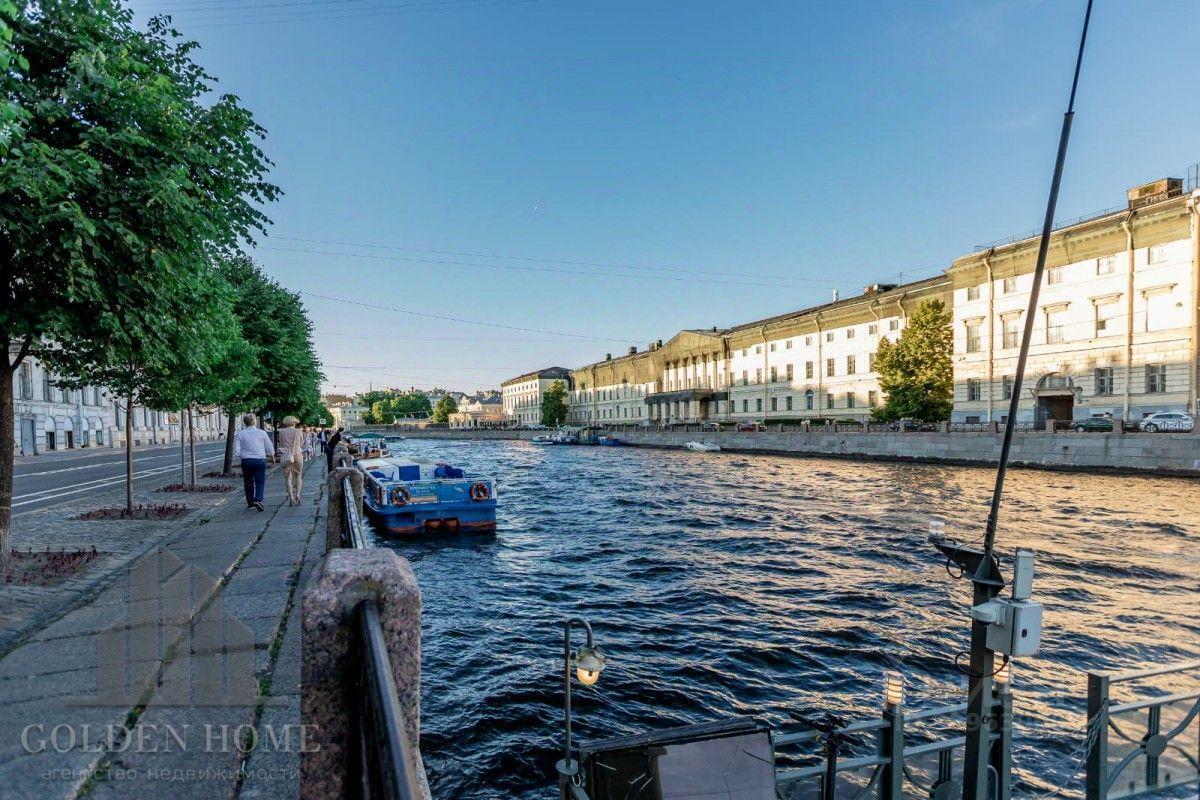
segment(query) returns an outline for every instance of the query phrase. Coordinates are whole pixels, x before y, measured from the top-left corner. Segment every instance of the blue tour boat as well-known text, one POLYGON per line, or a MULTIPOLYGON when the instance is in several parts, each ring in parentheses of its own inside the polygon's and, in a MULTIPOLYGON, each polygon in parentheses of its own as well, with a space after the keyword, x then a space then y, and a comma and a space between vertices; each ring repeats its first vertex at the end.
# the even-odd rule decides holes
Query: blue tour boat
POLYGON ((494 479, 466 475, 463 470, 444 464, 423 464, 395 458, 359 459, 357 466, 364 472, 364 504, 373 521, 377 532, 396 535, 410 535, 428 532, 494 532, 496 525, 496 488, 494 479))

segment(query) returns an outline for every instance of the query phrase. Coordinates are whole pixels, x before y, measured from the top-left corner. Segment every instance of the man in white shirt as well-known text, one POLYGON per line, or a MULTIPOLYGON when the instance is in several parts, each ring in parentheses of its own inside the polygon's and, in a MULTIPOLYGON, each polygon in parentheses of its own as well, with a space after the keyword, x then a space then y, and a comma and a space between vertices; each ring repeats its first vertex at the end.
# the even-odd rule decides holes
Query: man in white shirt
POLYGON ((247 507, 263 511, 267 459, 274 456, 274 446, 269 435, 263 430, 255 425, 255 416, 251 413, 246 413, 242 419, 244 427, 234 435, 234 457, 240 460, 245 492, 247 507))

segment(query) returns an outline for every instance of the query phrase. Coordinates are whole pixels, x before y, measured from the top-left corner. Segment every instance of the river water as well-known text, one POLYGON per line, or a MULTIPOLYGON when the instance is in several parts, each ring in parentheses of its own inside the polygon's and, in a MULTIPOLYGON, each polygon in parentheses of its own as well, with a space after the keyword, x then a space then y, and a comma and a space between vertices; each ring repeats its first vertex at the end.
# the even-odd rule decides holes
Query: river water
MULTIPOLYGON (((931 519, 944 520, 947 534, 972 542, 981 536, 994 473, 988 469, 627 448, 537 447, 525 443, 405 440, 396 455, 446 461, 499 481, 499 530, 494 537, 446 537, 423 541, 381 542, 410 560, 423 592, 422 751, 436 799, 530 800, 555 797, 553 767, 562 743, 562 617, 587 617, 610 664, 595 687, 574 691, 576 737, 584 741, 736 715, 753 715, 792 731, 832 710, 848 720, 879 716, 883 671, 902 670, 910 708, 962 701, 965 694, 954 657, 967 648, 969 584, 953 580, 926 540, 931 519)), ((1200 655, 1200 485, 1187 480, 1015 470, 1010 472, 999 542, 1004 553, 1024 545, 1038 551, 1035 596, 1047 609, 1042 651, 1014 665, 1016 792, 1042 791, 1070 777, 1081 735, 1086 669, 1125 667, 1200 655)), ((1079 795, 1081 777, 1063 793, 1079 795)))

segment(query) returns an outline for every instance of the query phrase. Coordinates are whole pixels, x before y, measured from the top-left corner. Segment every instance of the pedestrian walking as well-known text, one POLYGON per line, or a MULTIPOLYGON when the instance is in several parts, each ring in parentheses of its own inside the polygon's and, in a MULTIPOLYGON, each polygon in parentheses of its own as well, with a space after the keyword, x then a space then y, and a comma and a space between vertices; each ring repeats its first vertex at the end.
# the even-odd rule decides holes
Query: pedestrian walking
POLYGON ((298 425, 299 420, 293 416, 286 416, 277 432, 278 444, 277 454, 284 474, 286 489, 290 505, 296 506, 300 505, 300 495, 302 487, 302 475, 304 466, 303 455, 303 434, 298 425))
POLYGON ((310 428, 303 429, 302 450, 304 461, 307 464, 314 454, 314 448, 315 436, 310 428))
POLYGON ((339 427, 326 443, 326 449, 327 471, 332 472, 334 455, 337 444, 341 442, 343 429, 339 427))
POLYGON ((320 445, 321 452, 324 457, 327 453, 327 443, 330 435, 328 429, 322 428, 317 438, 320 445))
POLYGON ((256 426, 254 413, 246 413, 242 419, 244 426, 234 437, 234 457, 240 461, 247 507, 256 509, 260 512, 264 510, 264 499, 267 459, 274 456, 275 450, 269 433, 256 426))

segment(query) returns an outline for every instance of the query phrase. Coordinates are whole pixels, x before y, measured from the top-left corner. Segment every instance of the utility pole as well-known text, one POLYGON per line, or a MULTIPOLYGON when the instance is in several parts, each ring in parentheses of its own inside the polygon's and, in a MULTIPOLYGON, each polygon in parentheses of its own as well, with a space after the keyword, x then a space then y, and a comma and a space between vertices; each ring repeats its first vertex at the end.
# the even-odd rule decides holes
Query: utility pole
POLYGON ((995 694, 996 646, 1004 646, 1004 667, 1011 656, 1036 651, 1036 642, 996 644, 1013 630, 1033 623, 1022 620, 1028 606, 1036 606, 1037 635, 1040 639, 1040 606, 1026 602, 1032 579, 1032 553, 1024 561, 1019 553, 1012 601, 996 601, 1005 583, 994 554, 1000 507, 1040 291, 1074 113, 1074 105, 1093 2, 1088 0, 1067 109, 1063 119, 1055 166, 1047 204, 1021 344, 982 550, 935 537, 930 540, 973 581, 973 598, 966 741, 963 772, 963 800, 982 800, 999 796, 1008 779, 1009 759, 995 743, 1003 740, 1002 731, 998 731, 995 694), (989 791, 989 773, 994 773, 996 790, 989 791))

